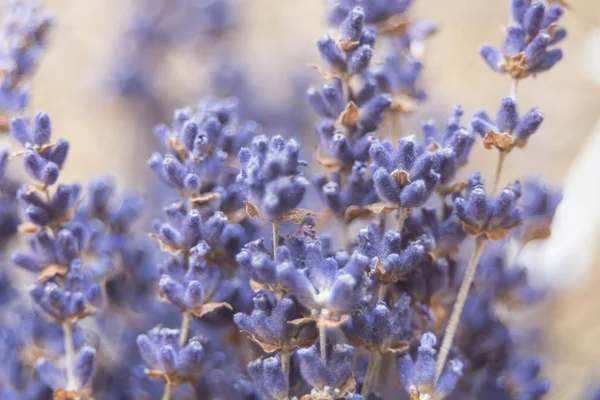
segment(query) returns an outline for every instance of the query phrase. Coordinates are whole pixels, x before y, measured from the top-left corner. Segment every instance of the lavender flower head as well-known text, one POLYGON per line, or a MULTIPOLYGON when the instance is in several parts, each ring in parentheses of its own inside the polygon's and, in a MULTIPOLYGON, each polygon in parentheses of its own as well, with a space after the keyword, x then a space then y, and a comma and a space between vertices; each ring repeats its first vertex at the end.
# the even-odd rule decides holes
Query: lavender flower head
POLYGON ((206 352, 201 337, 192 337, 185 346, 179 346, 179 330, 156 327, 147 334, 138 336, 137 340, 137 344, 144 361, 152 367, 149 373, 152 378, 175 382, 185 382, 201 374, 206 352))
POLYGON ((0 33, 1 40, 0 51, 0 68, 1 72, 0 85, 0 110, 2 131, 6 129, 9 116, 25 109, 29 101, 29 91, 25 81, 32 73, 43 53, 46 43, 47 32, 54 22, 43 9, 38 0, 11 0, 6 2, 3 11, 2 29, 0 33))
POLYGON ((436 170, 436 155, 432 152, 427 151, 419 144, 413 135, 399 140, 397 150, 390 141, 376 142, 371 146, 370 151, 372 162, 373 177, 378 195, 384 201, 403 208, 410 208, 422 206, 429 197, 440 179, 440 175, 436 170))
POLYGON ((302 200, 309 183, 301 174, 300 167, 304 167, 308 163, 299 159, 300 148, 298 143, 293 139, 286 142, 282 137, 276 136, 270 141, 264 136, 256 136, 252 142, 252 148, 242 148, 239 153, 239 157, 242 167, 238 176, 238 180, 248 199, 260 212, 263 217, 270 221, 279 220, 288 212, 296 208, 302 200))
POLYGON ((521 148, 525 147, 529 138, 537 131, 544 119, 544 115, 538 108, 534 108, 520 117, 517 108, 516 99, 508 97, 502 100, 500 107, 494 120, 484 111, 477 112, 474 119, 471 123, 471 128, 482 137, 484 146, 489 149, 494 147, 503 152, 509 152, 516 147, 521 148))
POLYGON ((449 362, 444 372, 437 383, 434 388, 434 379, 436 371, 436 351, 434 347, 437 341, 434 333, 425 333, 420 340, 416 358, 414 358, 409 354, 402 357, 399 362, 399 367, 400 381, 412 400, 417 400, 429 398, 433 400, 442 400, 453 391, 463 372, 463 364, 459 359, 454 359, 449 362))
POLYGON ((523 220, 523 210, 517 206, 517 201, 521 195, 521 191, 518 184, 504 188, 494 199, 489 199, 485 191, 482 179, 480 173, 475 173, 469 180, 469 186, 465 189, 466 195, 463 197, 457 197, 454 202, 456 213, 463 223, 463 227, 467 233, 477 236, 484 235, 493 240, 497 240, 506 236, 512 228, 520 224, 523 220))
POLYGON ((489 45, 485 45, 480 49, 480 54, 491 69, 499 73, 507 73, 514 79, 520 79, 546 71, 553 67, 563 56, 562 50, 557 48, 549 49, 564 39, 567 33, 565 29, 556 24, 564 12, 561 5, 554 2, 549 5, 543 1, 519 0, 511 0, 511 23, 506 29, 506 36, 501 51, 489 45))

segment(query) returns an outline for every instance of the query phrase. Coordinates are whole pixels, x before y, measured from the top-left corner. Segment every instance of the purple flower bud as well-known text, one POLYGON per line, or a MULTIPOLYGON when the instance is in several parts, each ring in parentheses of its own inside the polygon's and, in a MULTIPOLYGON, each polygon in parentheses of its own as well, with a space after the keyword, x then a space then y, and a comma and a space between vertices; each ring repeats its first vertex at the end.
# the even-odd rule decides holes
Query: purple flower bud
POLYGON ((74 364, 73 369, 73 374, 78 382, 78 387, 81 388, 86 387, 90 382, 94 371, 95 363, 96 350, 90 347, 83 347, 79 352, 74 364))
POLYGON ((347 71, 347 66, 345 56, 343 51, 336 44, 332 38, 328 35, 324 35, 318 40, 317 44, 321 57, 326 64, 330 67, 338 71, 343 72, 347 71))

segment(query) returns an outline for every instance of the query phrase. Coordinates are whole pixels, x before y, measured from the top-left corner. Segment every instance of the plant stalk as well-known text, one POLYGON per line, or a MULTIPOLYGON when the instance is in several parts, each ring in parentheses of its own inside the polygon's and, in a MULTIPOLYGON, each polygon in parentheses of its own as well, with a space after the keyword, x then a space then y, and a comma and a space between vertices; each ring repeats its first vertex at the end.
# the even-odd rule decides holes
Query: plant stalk
POLYGON ((442 373, 457 330, 460 319, 469 291, 474 279, 476 270, 485 242, 486 238, 481 236, 476 239, 475 247, 470 259, 453 308, 440 349, 437 361, 435 378, 434 383, 434 389, 442 373))
POLYGON ((367 399, 371 389, 379 373, 381 365, 382 357, 380 351, 374 350, 370 353, 369 362, 361 390, 361 394, 363 398, 367 399))
POLYGON ((497 193, 498 186, 500 179, 506 156, 508 153, 504 151, 500 151, 495 176, 491 195, 493 196, 497 193))
POLYGON ((325 324, 320 323, 322 324, 319 324, 319 333, 320 347, 321 359, 324 365, 327 365, 326 342, 326 338, 327 332, 325 324))
POLYGON ((66 386, 66 390, 71 391, 77 390, 77 386, 73 371, 74 365, 75 353, 73 339, 73 327, 70 321, 66 321, 61 324, 62 326, 64 341, 65 352, 66 366, 66 375, 67 381, 66 386))
POLYGON ((162 400, 171 400, 172 393, 174 388, 174 386, 171 382, 167 382, 163 393, 162 400))
POLYGON ((273 253, 273 259, 277 258, 276 257, 276 250, 279 245, 280 220, 275 220, 277 221, 272 221, 272 233, 273 253))
POLYGON ((184 347, 187 343, 189 338, 191 324, 193 317, 192 313, 188 311, 182 312, 182 320, 179 339, 179 343, 180 347, 184 347))

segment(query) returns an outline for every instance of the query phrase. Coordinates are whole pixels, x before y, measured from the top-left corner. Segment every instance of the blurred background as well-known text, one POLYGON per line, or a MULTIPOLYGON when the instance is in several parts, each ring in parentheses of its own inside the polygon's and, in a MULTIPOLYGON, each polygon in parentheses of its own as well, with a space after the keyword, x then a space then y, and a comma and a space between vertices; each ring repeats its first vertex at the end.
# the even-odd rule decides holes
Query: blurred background
MULTIPOLYGON (((115 174, 123 185, 151 193, 145 161, 153 150, 152 126, 160 122, 169 122, 174 108, 192 104, 207 94, 244 93, 244 111, 274 132, 281 131, 311 141, 314 116, 306 107, 303 93, 309 84, 321 78, 307 65, 318 61, 315 40, 327 30, 324 0, 231 0, 235 7, 233 16, 216 9, 186 9, 179 0, 105 0, 101 1, 45 0, 45 4, 58 20, 48 50, 32 83, 33 109, 50 113, 57 136, 70 139, 73 148, 64 176, 66 180, 87 180, 94 175, 107 172, 115 174)), ((561 22, 570 33, 563 45, 565 57, 556 68, 538 79, 528 79, 519 85, 519 102, 522 108, 540 107, 547 116, 540 133, 534 136, 525 150, 509 155, 503 180, 539 173, 552 183, 574 187, 571 204, 581 204, 576 217, 561 209, 572 238, 581 229, 594 246, 574 251, 591 253, 586 266, 575 256, 559 266, 568 275, 570 268, 583 267, 580 277, 568 286, 554 287, 553 279, 541 279, 551 289, 545 302, 528 317, 539 319, 541 347, 547 363, 544 373, 554 381, 550 399, 576 399, 587 385, 600 379, 600 258, 596 248, 599 243, 594 227, 600 225, 589 208, 600 205, 600 173, 580 158, 599 158, 600 148, 584 151, 600 133, 600 5, 597 0, 573 0, 571 9, 561 22), (569 181, 584 173, 583 186, 569 181), (584 171, 571 166, 580 164, 584 171)), ((509 78, 490 72, 477 54, 481 43, 499 44, 508 17, 507 0, 416 0, 410 16, 436 21, 440 30, 426 43, 423 83, 429 98, 417 112, 402 121, 404 133, 418 133, 421 120, 432 117, 444 121, 452 104, 463 104, 466 117, 481 108, 494 112, 501 97, 509 95, 509 78)), ((478 147, 467 172, 480 168, 485 176, 492 176, 497 156, 478 147)), ((544 265, 536 265, 535 274, 544 277, 544 265)))

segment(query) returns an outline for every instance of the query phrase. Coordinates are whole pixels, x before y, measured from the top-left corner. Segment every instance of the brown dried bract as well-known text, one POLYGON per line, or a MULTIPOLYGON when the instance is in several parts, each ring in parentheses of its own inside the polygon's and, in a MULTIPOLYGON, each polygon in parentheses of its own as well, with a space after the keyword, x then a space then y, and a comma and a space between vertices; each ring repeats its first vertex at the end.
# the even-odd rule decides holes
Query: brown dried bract
POLYGON ((410 181, 409 173, 407 171, 395 169, 391 174, 391 176, 394 180, 401 188, 407 185, 410 181))
POLYGON ((359 109, 352 100, 347 105, 345 109, 340 115, 340 120, 341 124, 347 127, 355 127, 359 120, 359 109))
POLYGON ((359 46, 359 41, 344 41, 340 40, 339 42, 338 40, 338 45, 343 51, 347 52, 351 51, 355 49, 359 46))
POLYGON ((79 391, 75 390, 68 390, 61 388, 57 388, 53 393, 53 400, 75 400, 79 399, 94 400, 92 396, 91 390, 87 389, 79 391))
POLYGON ((390 271, 386 271, 383 263, 380 258, 378 258, 375 267, 370 271, 369 275, 376 277, 378 281, 384 284, 388 284, 397 282, 405 279, 407 277, 403 275, 396 275, 390 271))
POLYGON ((396 211, 398 208, 398 206, 390 203, 373 203, 373 204, 363 207, 366 209, 376 214, 385 213, 390 213, 396 211))
POLYGON ((484 147, 487 149, 494 147, 502 151, 510 151, 513 146, 514 138, 510 134, 506 133, 499 133, 492 131, 488 131, 483 140, 484 147))
POLYGON ((149 236, 157 241, 159 245, 161 250, 169 253, 175 255, 179 254, 181 251, 181 249, 177 248, 166 243, 156 234, 152 233, 149 236))
POLYGON ((233 307, 229 303, 225 302, 209 302, 199 307, 195 308, 191 311, 193 315, 197 317, 201 317, 206 314, 223 308, 226 308, 233 311, 233 307))
POLYGON ((417 110, 418 106, 418 102, 413 98, 409 96, 401 94, 395 94, 392 99, 392 104, 390 110, 398 112, 405 114, 410 114, 417 110))
POLYGON ((55 276, 63 276, 68 272, 69 268, 66 266, 55 264, 51 264, 40 271, 38 278, 39 280, 43 280, 51 278, 55 276))
POLYGON ((195 203, 202 204, 211 201, 220 197, 220 193, 210 192, 206 193, 194 195, 193 194, 190 198, 191 201, 195 203))
POLYGON ((303 222, 306 217, 310 215, 315 216, 315 213, 309 210, 297 208, 290 211, 282 215, 280 219, 281 222, 293 222, 299 224, 303 222))
POLYGON ((438 193, 443 197, 453 193, 459 193, 469 185, 466 181, 460 181, 450 184, 446 185, 442 185, 437 188, 438 193))
POLYGON ((505 62, 502 67, 512 78, 517 79, 521 79, 527 77, 529 74, 526 69, 527 69, 527 62, 525 56, 523 52, 510 57, 505 57, 505 62))
POLYGON ((244 201, 246 214, 251 218, 255 218, 256 217, 260 219, 264 219, 260 210, 256 205, 249 201, 244 201))
POLYGON ((20 233, 28 234, 32 234, 37 232, 40 228, 40 227, 34 224, 27 222, 25 222, 20 224, 19 223, 18 230, 20 233))
POLYGON ((488 231, 485 232, 485 236, 490 239, 495 241, 500 240, 506 237, 510 232, 511 228, 506 228, 508 229, 500 229, 488 231))
POLYGON ((317 162, 327 169, 340 170, 342 166, 340 162, 332 158, 327 157, 322 154, 319 147, 317 146, 315 150, 315 158, 317 162))
POLYGON ((403 33, 407 30, 410 25, 410 22, 404 18, 402 14, 397 14, 384 21, 381 25, 380 32, 384 34, 388 34, 399 35, 403 33))
POLYGON ((185 160, 189 157, 187 152, 185 148, 181 142, 175 138, 169 135, 168 140, 168 144, 169 148, 173 150, 182 160, 185 160))

